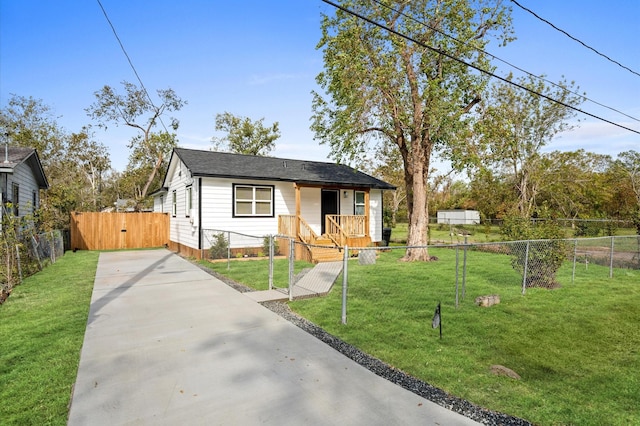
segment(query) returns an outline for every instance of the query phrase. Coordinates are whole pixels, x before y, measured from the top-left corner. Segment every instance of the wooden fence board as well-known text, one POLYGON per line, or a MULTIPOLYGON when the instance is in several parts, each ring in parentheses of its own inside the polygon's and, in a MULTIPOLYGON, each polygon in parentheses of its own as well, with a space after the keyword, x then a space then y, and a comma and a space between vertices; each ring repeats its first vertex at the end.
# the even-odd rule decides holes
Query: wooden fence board
POLYGON ((169 215, 165 213, 111 213, 89 212, 71 212, 71 249, 98 250, 147 248, 166 246, 169 242, 169 215))

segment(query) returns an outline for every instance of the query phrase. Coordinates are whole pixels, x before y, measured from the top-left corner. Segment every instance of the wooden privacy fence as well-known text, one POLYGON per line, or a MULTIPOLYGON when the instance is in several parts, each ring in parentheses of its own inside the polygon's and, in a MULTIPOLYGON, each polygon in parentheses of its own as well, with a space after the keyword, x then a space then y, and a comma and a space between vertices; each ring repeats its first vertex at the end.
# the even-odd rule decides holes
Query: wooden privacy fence
POLYGON ((89 212, 72 212, 70 224, 71 242, 71 249, 90 250, 104 250, 161 247, 169 244, 169 217, 167 213, 111 213, 89 212))

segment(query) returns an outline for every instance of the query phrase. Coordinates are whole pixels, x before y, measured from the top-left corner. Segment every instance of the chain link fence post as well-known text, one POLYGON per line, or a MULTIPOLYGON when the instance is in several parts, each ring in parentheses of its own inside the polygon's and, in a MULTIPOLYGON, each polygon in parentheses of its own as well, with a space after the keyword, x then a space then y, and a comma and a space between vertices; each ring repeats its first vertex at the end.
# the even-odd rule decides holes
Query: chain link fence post
POLYGON ((577 247, 578 243, 577 239, 574 239, 573 261, 572 272, 572 285, 575 281, 576 264, 577 258, 577 247))
POLYGON ((227 269, 230 270, 231 261, 230 263, 230 261, 233 255, 232 252, 232 238, 231 240, 232 233, 231 231, 227 231, 226 235, 227 245, 227 269))
POLYGON ((614 254, 614 249, 615 237, 611 235, 610 240, 611 238, 610 245, 610 263, 609 274, 609 278, 613 278, 613 274, 614 254))
POLYGON ((342 274, 343 272, 342 289, 342 312, 341 321, 343 325, 347 325, 347 296, 348 274, 348 262, 349 254, 347 245, 344 246, 343 263, 343 269, 342 274))
POLYGON ((289 300, 292 301, 293 299, 294 274, 295 250, 295 246, 296 242, 292 239, 290 239, 289 250, 289 260, 288 283, 288 290, 289 300))
POLYGON ((459 247, 460 246, 456 245, 455 250, 455 260, 456 258, 455 265, 455 306, 457 310, 459 303, 459 247))
POLYGON ((273 290, 273 284, 274 262, 274 237, 273 235, 269 235, 269 254, 268 252, 269 260, 269 271, 268 286, 269 290, 273 290))
POLYGON ((464 237, 463 260, 463 268, 462 289, 462 297, 463 301, 465 299, 466 291, 466 277, 467 255, 467 236, 464 237))
POLYGON ((524 265, 523 275, 522 290, 522 294, 524 295, 526 291, 527 274, 528 270, 529 248, 530 250, 530 241, 527 241, 526 244, 525 254, 524 265))

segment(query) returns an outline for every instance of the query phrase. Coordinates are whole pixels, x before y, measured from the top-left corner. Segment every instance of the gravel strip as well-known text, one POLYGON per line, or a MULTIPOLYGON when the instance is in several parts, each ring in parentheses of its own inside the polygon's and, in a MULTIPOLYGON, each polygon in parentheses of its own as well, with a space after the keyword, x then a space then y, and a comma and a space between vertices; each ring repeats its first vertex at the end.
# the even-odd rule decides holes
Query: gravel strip
MULTIPOLYGON (((532 423, 522 419, 486 409, 467 401, 448 394, 442 390, 390 366, 378 359, 361 351, 357 348, 328 333, 316 325, 291 311, 287 304, 280 302, 263 302, 262 305, 325 343, 349 358, 378 375, 420 396, 446 408, 486 425, 510 425, 519 426, 532 425, 532 423)), ((219 279, 229 286, 242 293, 255 290, 236 282, 204 266, 196 264, 200 268, 219 279)))

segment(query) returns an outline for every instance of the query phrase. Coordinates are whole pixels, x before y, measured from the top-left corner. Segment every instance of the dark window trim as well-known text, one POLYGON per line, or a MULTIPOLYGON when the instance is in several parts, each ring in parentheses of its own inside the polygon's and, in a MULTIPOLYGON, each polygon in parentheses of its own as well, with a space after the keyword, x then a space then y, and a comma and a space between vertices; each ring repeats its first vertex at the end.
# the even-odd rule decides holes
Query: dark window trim
POLYGON ((171 202, 172 204, 171 208, 172 213, 172 217, 176 217, 177 215, 177 192, 178 191, 174 190, 172 192, 172 198, 171 202))
POLYGON ((190 216, 190 211, 192 210, 193 206, 193 189, 192 185, 187 185, 185 188, 185 217, 189 218, 190 216), (191 204, 191 206, 188 205, 191 204))
MULTIPOLYGON (((275 185, 248 184, 234 183, 232 185, 232 218, 271 218, 275 217, 275 185), (249 215, 240 214, 236 214, 236 187, 265 188, 271 189, 271 213, 268 215, 251 214, 249 215)), ((255 190, 253 202, 255 203, 255 190)))

